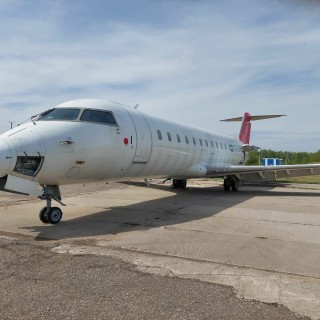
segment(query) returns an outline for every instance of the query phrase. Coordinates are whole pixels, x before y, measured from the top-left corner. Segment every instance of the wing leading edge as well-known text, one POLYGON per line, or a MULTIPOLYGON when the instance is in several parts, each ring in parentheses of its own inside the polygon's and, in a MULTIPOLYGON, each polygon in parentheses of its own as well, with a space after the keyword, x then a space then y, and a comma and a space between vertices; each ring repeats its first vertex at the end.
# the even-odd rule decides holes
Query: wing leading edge
POLYGON ((206 177, 215 177, 236 176, 239 180, 247 182, 261 182, 274 181, 278 178, 298 177, 303 176, 320 175, 320 164, 305 164, 301 165, 288 165, 266 166, 240 166, 216 167, 207 167, 206 177))

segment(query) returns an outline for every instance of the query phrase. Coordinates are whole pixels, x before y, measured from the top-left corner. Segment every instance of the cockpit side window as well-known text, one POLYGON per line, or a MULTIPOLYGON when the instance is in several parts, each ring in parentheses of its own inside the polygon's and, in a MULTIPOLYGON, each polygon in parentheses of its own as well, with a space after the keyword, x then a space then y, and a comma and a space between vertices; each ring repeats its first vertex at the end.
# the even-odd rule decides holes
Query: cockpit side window
POLYGON ((84 110, 80 118, 81 121, 92 122, 98 123, 115 125, 117 124, 111 112, 106 111, 94 110, 84 110))
POLYGON ((67 120, 71 121, 77 119, 80 112, 80 109, 74 108, 56 108, 54 109, 53 109, 43 113, 38 120, 47 121, 67 120))

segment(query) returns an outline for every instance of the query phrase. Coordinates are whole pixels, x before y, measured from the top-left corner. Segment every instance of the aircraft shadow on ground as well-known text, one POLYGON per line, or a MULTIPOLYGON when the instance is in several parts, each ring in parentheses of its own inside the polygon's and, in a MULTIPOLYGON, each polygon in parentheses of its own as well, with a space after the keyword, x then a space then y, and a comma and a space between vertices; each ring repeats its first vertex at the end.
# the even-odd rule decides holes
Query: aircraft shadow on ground
MULTIPOLYGON (((303 191, 292 192, 283 190, 284 191, 270 192, 274 187, 244 187, 238 192, 224 192, 221 186, 210 187, 206 188, 201 187, 190 187, 185 190, 173 189, 167 185, 161 185, 155 184, 149 186, 152 188, 171 192, 171 195, 160 198, 123 206, 112 207, 108 207, 108 199, 105 200, 106 205, 105 210, 69 220, 67 216, 57 225, 42 225, 32 226, 24 228, 32 231, 39 235, 35 238, 39 240, 56 239, 74 239, 86 237, 112 235, 126 232, 144 230, 174 225, 203 219, 220 213, 227 209, 242 203, 256 196, 265 197, 285 196, 290 197, 304 196, 309 197, 319 197, 319 193, 303 191)), ((129 183, 136 186, 138 194, 145 186, 140 183, 129 183)))

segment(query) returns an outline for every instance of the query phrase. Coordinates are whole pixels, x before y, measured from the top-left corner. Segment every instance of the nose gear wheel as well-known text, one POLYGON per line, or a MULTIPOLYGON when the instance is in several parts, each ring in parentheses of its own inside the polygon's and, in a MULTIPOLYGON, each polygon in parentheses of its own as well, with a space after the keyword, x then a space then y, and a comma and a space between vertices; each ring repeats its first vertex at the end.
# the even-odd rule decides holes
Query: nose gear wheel
POLYGON ((39 215, 40 221, 46 224, 50 223, 51 224, 55 224, 59 223, 61 219, 63 214, 61 209, 57 207, 51 207, 52 200, 54 200, 61 204, 61 205, 65 206, 66 205, 61 202, 60 190, 59 192, 59 186, 44 186, 43 188, 44 192, 40 199, 45 200, 46 200, 47 204, 47 206, 41 209, 39 215))

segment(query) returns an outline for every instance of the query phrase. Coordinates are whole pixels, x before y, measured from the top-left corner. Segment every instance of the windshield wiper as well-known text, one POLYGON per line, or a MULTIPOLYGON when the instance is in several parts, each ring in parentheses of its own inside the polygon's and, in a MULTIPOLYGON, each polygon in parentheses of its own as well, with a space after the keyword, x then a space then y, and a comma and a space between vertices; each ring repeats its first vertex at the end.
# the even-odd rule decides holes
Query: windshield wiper
POLYGON ((19 126, 25 123, 30 120, 34 123, 32 124, 37 124, 34 122, 40 118, 38 117, 40 117, 47 114, 48 113, 55 109, 56 108, 53 108, 49 109, 43 112, 32 116, 26 120, 25 120, 22 122, 16 125, 19 126), (38 119, 35 119, 36 118, 38 119))
POLYGON ((35 125, 35 121, 40 120, 38 119, 45 115, 54 110, 56 108, 52 108, 50 109, 49 109, 41 113, 35 115, 30 118, 30 119, 35 125))

